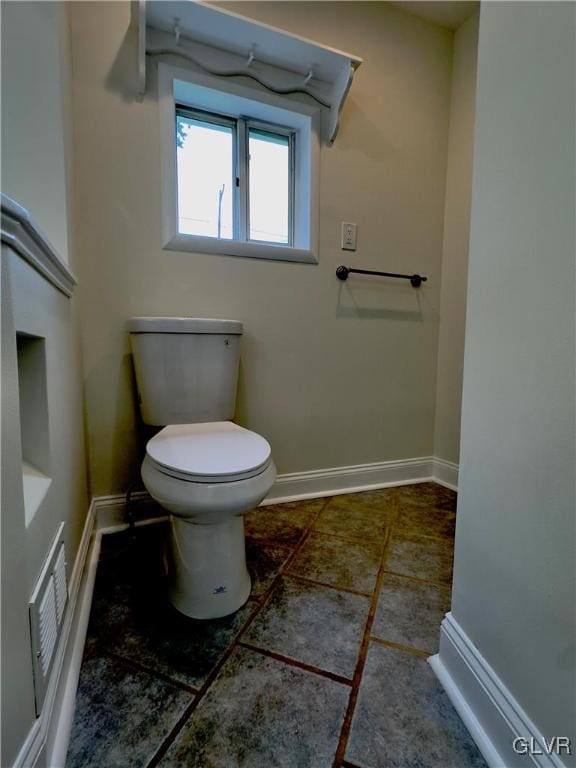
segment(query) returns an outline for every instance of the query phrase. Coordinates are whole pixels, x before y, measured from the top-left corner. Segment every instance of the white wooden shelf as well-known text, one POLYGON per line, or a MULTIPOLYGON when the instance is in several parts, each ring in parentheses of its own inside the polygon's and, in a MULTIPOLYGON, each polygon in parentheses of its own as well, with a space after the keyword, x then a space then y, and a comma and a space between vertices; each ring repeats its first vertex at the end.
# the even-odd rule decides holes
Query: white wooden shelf
POLYGON ((153 55, 180 55, 193 59, 214 70, 216 61, 222 69, 238 71, 238 75, 255 75, 279 88, 304 90, 321 102, 327 113, 325 136, 328 143, 334 142, 338 129, 339 115, 351 85, 355 70, 363 63, 361 57, 328 47, 223 9, 188 0, 139 0, 135 20, 138 25, 139 57, 138 63, 139 93, 143 96, 146 90, 146 57, 153 55))

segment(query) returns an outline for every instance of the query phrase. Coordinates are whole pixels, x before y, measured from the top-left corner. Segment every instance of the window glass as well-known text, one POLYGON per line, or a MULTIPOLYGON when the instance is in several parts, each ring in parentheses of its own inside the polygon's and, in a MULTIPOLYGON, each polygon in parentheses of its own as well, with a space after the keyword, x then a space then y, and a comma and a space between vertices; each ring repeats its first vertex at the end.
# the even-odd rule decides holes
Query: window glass
POLYGON ((178 204, 178 229, 180 233, 227 239, 232 239, 234 235, 233 219, 234 143, 234 130, 232 126, 215 123, 177 114, 176 121, 178 204))
POLYGON ((290 243, 290 144, 288 136, 249 127, 248 136, 249 172, 249 239, 284 244, 290 243))

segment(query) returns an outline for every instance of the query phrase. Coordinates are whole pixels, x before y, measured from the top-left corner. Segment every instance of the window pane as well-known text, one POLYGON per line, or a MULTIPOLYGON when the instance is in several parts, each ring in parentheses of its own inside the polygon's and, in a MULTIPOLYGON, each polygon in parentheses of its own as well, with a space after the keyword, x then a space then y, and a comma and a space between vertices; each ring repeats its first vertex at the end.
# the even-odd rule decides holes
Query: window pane
POLYGON ((180 233, 229 239, 233 239, 233 129, 229 126, 215 124, 177 114, 177 136, 178 214, 179 218, 178 229, 180 233))
POLYGON ((289 176, 290 160, 289 140, 287 136, 250 128, 249 133, 249 239, 258 240, 285 244, 289 243, 289 210, 290 180, 289 176))

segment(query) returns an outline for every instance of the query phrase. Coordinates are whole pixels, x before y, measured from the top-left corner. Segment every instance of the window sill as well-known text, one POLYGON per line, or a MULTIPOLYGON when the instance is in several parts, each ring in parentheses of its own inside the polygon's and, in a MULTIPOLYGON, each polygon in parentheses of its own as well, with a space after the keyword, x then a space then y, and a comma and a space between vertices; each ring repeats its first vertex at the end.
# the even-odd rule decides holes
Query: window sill
POLYGON ((318 260, 316 255, 312 250, 302 249, 286 246, 264 243, 236 241, 182 234, 177 234, 164 245, 164 250, 185 251, 222 255, 237 256, 262 259, 317 264, 318 260))

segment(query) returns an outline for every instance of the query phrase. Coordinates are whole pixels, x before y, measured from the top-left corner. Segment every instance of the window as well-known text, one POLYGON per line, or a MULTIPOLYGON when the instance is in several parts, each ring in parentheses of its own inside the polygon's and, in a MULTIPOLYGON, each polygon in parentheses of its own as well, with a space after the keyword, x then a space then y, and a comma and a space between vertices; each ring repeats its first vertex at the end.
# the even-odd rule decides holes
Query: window
POLYGON ((162 133, 162 175, 163 247, 172 250, 316 263, 318 246, 318 190, 320 131, 320 110, 314 106, 217 77, 159 64, 159 99, 162 133))
POLYGON ((293 132, 281 132, 276 128, 259 127, 248 124, 247 129, 248 140, 247 173, 249 181, 248 188, 248 235, 250 240, 274 242, 289 245, 293 242, 292 231, 293 161, 293 149, 294 137, 293 132))
POLYGON ((202 112, 179 106, 176 110, 177 177, 178 195, 178 232, 182 234, 241 241, 251 241, 291 246, 293 242, 294 150, 295 137, 292 129, 251 120, 202 112))
POLYGON ((178 232, 186 234, 233 239, 237 231, 235 211, 237 194, 233 194, 236 175, 236 126, 234 121, 219 120, 214 116, 203 116, 178 110, 176 119, 177 167, 178 191, 178 232))

